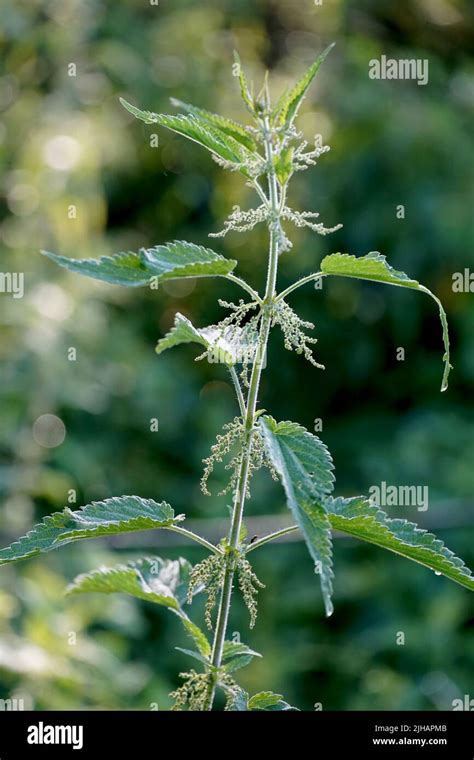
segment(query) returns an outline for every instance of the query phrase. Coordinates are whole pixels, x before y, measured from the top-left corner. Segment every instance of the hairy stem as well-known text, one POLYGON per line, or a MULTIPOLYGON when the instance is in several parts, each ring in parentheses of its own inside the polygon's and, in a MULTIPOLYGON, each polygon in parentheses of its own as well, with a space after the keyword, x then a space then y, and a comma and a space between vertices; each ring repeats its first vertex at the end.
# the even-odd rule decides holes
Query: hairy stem
POLYGON ((216 555, 222 555, 222 550, 204 538, 192 532, 187 529, 177 526, 171 525, 173 526, 165 526, 161 529, 167 530, 178 533, 195 542, 200 544, 216 555))
POLYGON ((287 534, 300 530, 299 526, 294 525, 279 530, 265 536, 257 540, 250 544, 246 550, 246 554, 258 548, 267 543, 277 539, 287 534))
POLYGON ((246 409, 245 400, 243 396, 242 390, 237 373, 234 366, 230 366, 229 370, 234 386, 242 418, 243 420, 246 415, 246 409))
POLYGON ((319 279, 327 275, 323 272, 318 272, 307 276, 302 278, 291 285, 279 294, 275 300, 278 302, 285 299, 287 295, 308 282, 319 279))
POLYGON ((238 285, 248 292, 251 295, 252 299, 260 305, 262 305, 262 301, 259 295, 246 281, 231 273, 226 274, 222 276, 238 285))
MULTIPOLYGON (((230 608, 235 569, 236 552, 239 544, 244 508, 248 485, 249 469, 252 452, 252 443, 256 417, 258 394, 271 324, 271 306, 274 301, 278 263, 279 198, 277 181, 274 170, 272 136, 267 116, 261 122, 263 132, 267 167, 269 202, 271 213, 269 224, 270 237, 266 287, 265 294, 262 305, 262 316, 258 344, 252 369, 246 406, 240 466, 237 484, 234 495, 233 509, 230 529, 227 561, 217 617, 211 660, 213 668, 220 668, 230 608)), ((204 709, 212 710, 216 686, 215 678, 211 676, 204 709)))

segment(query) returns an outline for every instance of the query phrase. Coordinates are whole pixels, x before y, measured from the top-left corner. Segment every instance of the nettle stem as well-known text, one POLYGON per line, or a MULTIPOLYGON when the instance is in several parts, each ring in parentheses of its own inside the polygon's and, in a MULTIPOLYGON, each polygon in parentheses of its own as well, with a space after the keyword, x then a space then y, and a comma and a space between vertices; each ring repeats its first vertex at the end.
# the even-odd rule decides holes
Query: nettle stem
MULTIPOLYGON (((254 359, 247 398, 239 475, 235 492, 229 537, 227 561, 217 616, 211 660, 212 670, 218 669, 221 664, 230 608, 235 570, 235 561, 239 543, 248 484, 254 430, 256 419, 258 393, 267 350, 267 346, 271 325, 271 307, 274 301, 278 264, 278 237, 280 221, 280 206, 278 194, 278 186, 274 168, 274 156, 271 130, 268 115, 261 120, 267 166, 268 188, 268 200, 271 212, 268 225, 270 234, 268 263, 265 295, 261 306, 262 314, 258 344, 254 359)), ((212 672, 204 709, 212 710, 216 686, 216 677, 212 672)))

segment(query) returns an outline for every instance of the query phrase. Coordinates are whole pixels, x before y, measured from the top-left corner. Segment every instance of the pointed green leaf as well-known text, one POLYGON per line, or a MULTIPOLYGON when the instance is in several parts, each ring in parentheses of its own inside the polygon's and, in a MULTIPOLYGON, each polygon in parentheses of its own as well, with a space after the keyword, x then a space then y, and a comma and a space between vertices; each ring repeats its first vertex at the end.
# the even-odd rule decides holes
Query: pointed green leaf
POLYGON ((135 496, 122 496, 108 499, 101 502, 94 502, 76 511, 71 511, 67 506, 62 512, 58 512, 46 517, 28 533, 10 546, 0 550, 0 565, 26 558, 58 548, 72 541, 83 538, 90 538, 127 532, 167 527, 172 525, 182 517, 175 517, 173 509, 165 502, 158 503, 150 499, 145 499, 135 496))
POLYGON ((185 103, 175 98, 171 98, 172 104, 190 114, 195 115, 231 137, 243 145, 249 150, 253 151, 257 149, 257 145, 250 133, 246 130, 245 126, 233 120, 208 111, 190 104, 185 103))
POLYGON ((209 666, 209 659, 198 652, 184 648, 180 647, 175 647, 176 650, 196 660, 207 667, 209 666))
POLYGON ((252 115, 255 115, 255 111, 253 99, 252 94, 249 88, 245 74, 243 70, 240 58, 237 52, 238 51, 234 51, 234 60, 237 67, 237 74, 239 81, 241 96, 247 108, 252 115))
POLYGON ((274 120, 277 125, 286 129, 292 124, 298 112, 300 106, 320 66, 330 51, 334 47, 334 43, 328 46, 309 68, 303 76, 290 91, 283 94, 279 100, 274 111, 274 120))
POLYGON ((223 363, 231 367, 245 358, 250 362, 256 352, 258 335, 254 331, 234 325, 224 328, 213 326, 198 329, 193 326, 190 320, 178 312, 175 316, 175 321, 174 325, 164 338, 159 341, 156 348, 158 355, 170 348, 180 344, 194 342, 205 347, 210 361, 214 363, 223 363))
POLYGON ((222 659, 222 665, 225 671, 229 673, 234 672, 250 663, 254 657, 261 657, 261 654, 251 649, 246 645, 244 643, 231 641, 226 641, 224 644, 222 659))
POLYGON ((211 648, 206 636, 187 616, 183 609, 187 598, 190 574, 193 566, 183 558, 175 560, 164 560, 159 557, 147 557, 142 559, 113 567, 103 567, 77 576, 65 591, 69 596, 84 593, 123 593, 164 606, 177 614, 188 633, 192 636, 200 651, 199 657, 203 660, 210 654, 211 648))
POLYGON ((417 562, 474 591, 474 578, 462 560, 457 557, 438 539, 434 535, 403 519, 392 519, 368 498, 361 496, 350 498, 327 498, 325 504, 332 528, 386 549, 417 562))
POLYGON ((319 574, 326 612, 328 616, 333 613, 332 596, 332 551, 331 528, 323 503, 324 498, 332 492, 334 480, 332 459, 326 446, 315 436, 296 423, 288 422, 276 423, 272 417, 263 416, 260 423, 264 438, 268 455, 281 478, 289 506, 304 536, 309 552, 315 563, 315 570, 319 574))
POLYGON ((140 254, 130 252, 117 254, 113 256, 104 256, 98 259, 72 259, 43 250, 41 253, 60 266, 74 272, 113 284, 137 287, 146 285, 150 283, 152 276, 148 270, 140 254))
POLYGON ((293 164, 294 148, 291 146, 287 146, 280 154, 275 156, 274 162, 276 175, 278 180, 281 185, 285 184, 289 178, 293 170, 293 164))
POLYGON ((262 171, 264 167, 264 161, 258 154, 244 145, 229 134, 222 131, 208 121, 194 114, 188 116, 178 115, 159 114, 147 111, 142 111, 121 98, 122 105, 137 118, 148 124, 155 123, 167 128, 201 145, 226 162, 232 164, 246 176, 250 176, 249 165, 259 166, 262 171))
POLYGON ((189 277, 222 276, 233 270, 237 264, 237 260, 229 260, 207 248, 183 241, 175 241, 170 243, 153 247, 149 249, 142 249, 137 253, 120 253, 111 257, 102 257, 98 259, 72 259, 45 251, 41 252, 59 265, 73 272, 114 284, 130 286, 144 286, 156 281, 189 277))
POLYGON ((375 281, 396 286, 409 288, 424 292, 434 299, 438 306, 442 328, 445 352, 443 356, 444 370, 441 387, 441 391, 445 391, 448 387, 448 378, 451 367, 450 360, 450 350, 448 326, 446 314, 440 300, 428 289, 415 280, 410 278, 403 272, 393 269, 387 262, 385 256, 377 252, 371 252, 365 256, 357 257, 347 254, 337 253, 326 256, 321 263, 321 271, 328 275, 335 275, 375 281))

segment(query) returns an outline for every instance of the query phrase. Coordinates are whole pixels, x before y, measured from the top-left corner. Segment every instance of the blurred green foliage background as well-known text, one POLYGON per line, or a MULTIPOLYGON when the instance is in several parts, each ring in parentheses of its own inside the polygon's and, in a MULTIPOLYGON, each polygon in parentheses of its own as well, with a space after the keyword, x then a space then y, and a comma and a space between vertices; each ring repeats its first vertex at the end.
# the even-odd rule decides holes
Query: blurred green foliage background
MULTIPOLYGON (((128 492, 169 501, 179 513, 207 521, 226 514, 226 498, 203 496, 199 489, 201 462, 221 425, 237 413, 226 371, 206 362, 194 363, 195 348, 186 346, 157 359, 153 348, 180 310, 201 327, 223 317, 216 298, 239 299, 233 284, 209 280, 163 285, 158 292, 116 288, 65 273, 37 254, 40 247, 76 257, 96 256, 182 238, 209 246, 208 232, 218 230, 234 204, 254 204, 251 192, 237 175, 223 172, 199 147, 161 130, 158 149, 149 145, 154 129, 133 120, 118 104, 119 95, 146 109, 168 112, 170 95, 243 120, 245 116, 231 72, 232 48, 238 48, 249 76, 259 83, 268 66, 272 93, 278 94, 334 39, 338 44, 321 69, 302 110, 299 127, 310 140, 318 132, 333 150, 294 181, 289 199, 295 208, 319 211, 326 226, 344 222, 342 230, 324 239, 304 230, 290 230, 295 248, 281 259, 281 286, 317 268, 322 255, 338 250, 358 254, 380 249, 394 266, 419 279, 443 299, 450 320, 454 370, 449 391, 440 395, 442 343, 436 308, 428 298, 399 289, 341 280, 299 290, 290 301, 302 316, 316 322, 317 359, 327 366, 323 373, 284 349, 277 330, 272 339, 260 403, 278 419, 293 419, 313 430, 315 418, 323 419, 322 437, 334 455, 339 494, 367 493, 371 484, 430 485, 430 509, 424 514, 410 508, 390 510, 432 528, 473 567, 474 410, 471 403, 474 375, 472 294, 452 293, 452 274, 472 265, 474 36, 472 6, 465 0, 325 0, 320 6, 311 0, 160 0, 156 6, 145 0, 7 0, 0 11, 0 218, 1 272, 25 272, 25 298, 0 293, 1 323, 0 532, 3 546, 46 514, 64 507, 69 489, 77 490, 77 504, 128 492), (367 62, 383 54, 397 58, 429 58, 429 83, 370 80, 367 62), (64 443, 49 449, 32 427, 43 414, 57 415, 67 428, 64 443), (405 348, 406 361, 396 361, 397 347, 405 348), (150 419, 159 419, 159 433, 150 432, 150 419), (405 219, 396 218, 397 205, 405 206, 405 219), (77 349, 77 361, 67 360, 70 347, 77 349)), ((301 708, 345 709, 450 709, 452 700, 473 691, 472 601, 467 591, 417 565, 348 540, 335 541, 335 615, 325 621, 320 591, 302 542, 268 546, 253 555, 256 571, 265 583, 256 630, 247 632, 247 614, 236 596, 230 627, 265 657, 240 673, 247 690, 273 689, 301 708), (395 643, 399 632, 405 633, 405 646, 395 643)), ((161 536, 140 534, 133 544, 113 550, 102 541, 86 542, 0 571, 0 699, 15 695, 38 709, 169 707, 168 694, 190 663, 172 647, 186 644, 177 622, 165 611, 124 597, 63 599, 63 587, 79 572, 136 556, 156 538, 157 553, 200 560, 200 548, 163 546, 161 536)), ((263 282, 266 250, 264 229, 211 242, 211 247, 239 261, 239 272, 257 286, 263 282)), ((281 489, 261 474, 247 509, 250 516, 285 512, 281 489)), ((217 494, 224 471, 213 480, 217 494)))

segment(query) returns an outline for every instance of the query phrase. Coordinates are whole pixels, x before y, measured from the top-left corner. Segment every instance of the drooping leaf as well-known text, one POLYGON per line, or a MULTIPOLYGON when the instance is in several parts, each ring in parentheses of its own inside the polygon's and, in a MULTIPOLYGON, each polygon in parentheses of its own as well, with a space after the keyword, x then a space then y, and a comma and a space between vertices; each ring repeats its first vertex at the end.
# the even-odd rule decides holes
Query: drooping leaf
POLYGON ((408 288, 424 292, 433 298, 438 305, 443 335, 443 339, 445 352, 443 356, 444 370, 441 387, 441 391, 445 391, 448 386, 448 376, 451 369, 449 335, 446 314, 440 300, 428 289, 415 280, 410 278, 403 272, 393 269, 387 262, 385 256, 377 252, 371 252, 365 256, 359 257, 347 254, 337 253, 326 256, 321 263, 321 271, 328 275, 335 275, 367 280, 408 288))
POLYGON ((326 612, 328 616, 333 613, 332 596, 332 549, 331 526, 323 504, 324 498, 333 491, 334 480, 332 459, 327 448, 318 437, 310 433, 298 424, 290 422, 277 423, 272 417, 264 416, 260 422, 268 455, 280 477, 286 494, 288 505, 304 536, 309 552, 315 563, 315 571, 319 574, 326 612))
POLYGON ((321 263, 321 271, 329 275, 336 275, 381 282, 397 286, 418 289, 419 283, 409 277, 403 272, 396 270, 387 263, 386 257, 378 252, 370 252, 369 254, 359 257, 347 254, 336 253, 326 256, 321 263))
POLYGON ((462 560, 457 557, 438 539, 431 533, 404 519, 393 519, 364 495, 351 498, 336 498, 328 497, 324 502, 332 528, 381 547, 424 565, 437 573, 445 576, 469 589, 474 591, 474 578, 462 560))
POLYGON ((276 124, 281 127, 288 128, 293 122, 297 114, 303 100, 320 66, 334 45, 334 42, 324 50, 322 54, 318 57, 301 78, 290 90, 282 95, 277 104, 274 110, 274 120, 276 124))
POLYGON ((254 657, 261 657, 261 654, 251 649, 246 645, 244 643, 231 641, 226 641, 224 644, 222 660, 222 667, 229 673, 234 672, 250 663, 254 657))
POLYGON ((188 116, 184 115, 177 115, 159 114, 147 111, 142 111, 121 98, 122 105, 137 118, 148 124, 155 123, 173 131, 201 145, 223 160, 232 164, 247 177, 251 174, 248 167, 249 163, 264 168, 264 161, 257 153, 249 149, 230 135, 213 125, 208 121, 194 114, 188 116))
POLYGON ((175 322, 173 328, 157 343, 156 352, 159 354, 168 349, 180 344, 193 342, 204 346, 208 353, 209 360, 215 363, 221 363, 232 366, 245 358, 250 361, 254 356, 257 345, 257 336, 255 332, 243 327, 232 325, 223 329, 216 326, 211 326, 204 328, 195 328, 189 319, 178 312, 175 316, 175 322))
POLYGON ((99 502, 94 502, 74 512, 68 506, 62 511, 46 517, 24 536, 6 548, 0 550, 0 565, 23 559, 58 548, 72 541, 83 538, 90 538, 127 532, 168 527, 181 520, 181 516, 176 517, 170 505, 165 502, 158 503, 150 499, 145 499, 135 496, 122 496, 112 498, 99 502))
MULTIPOLYGON (((147 557, 139 560, 111 567, 102 567, 76 577, 66 590, 67 595, 75 595, 83 593, 124 593, 166 607, 178 615, 186 630, 192 637, 199 649, 198 657, 205 661, 211 650, 210 644, 202 630, 189 619, 183 608, 187 598, 190 574, 193 566, 183 558, 175 560, 164 560, 159 557, 147 557)), ((197 588, 194 593, 198 593, 201 589, 197 588)))
POLYGON ((186 600, 189 583, 189 577, 192 567, 188 561, 182 558, 175 560, 164 560, 159 557, 146 557, 141 559, 112 567, 102 567, 76 577, 66 590, 67 595, 96 592, 105 594, 123 592, 138 598, 177 610, 183 606, 186 600))
POLYGON ((245 126, 233 120, 208 111, 190 104, 185 103, 175 98, 171 98, 172 104, 186 112, 197 116, 223 132, 242 144, 249 150, 254 151, 257 149, 257 145, 250 133, 246 130, 245 126))
POLYGON ((208 248, 183 241, 174 241, 167 244, 157 246, 147 249, 142 249, 137 253, 120 253, 111 257, 102 257, 98 259, 72 259, 45 251, 41 252, 59 265, 73 272, 114 284, 130 286, 142 286, 163 280, 176 279, 186 277, 224 276, 235 268, 237 261, 227 259, 208 248))

